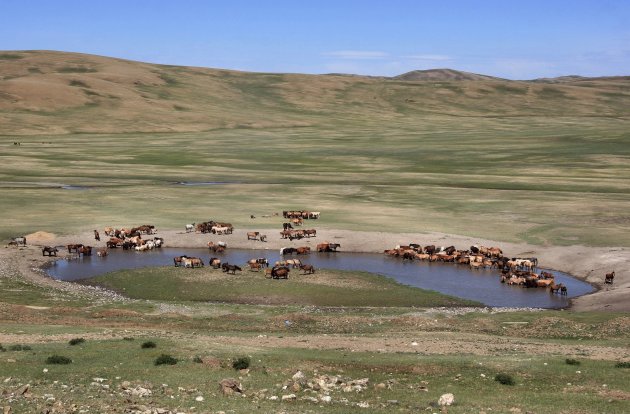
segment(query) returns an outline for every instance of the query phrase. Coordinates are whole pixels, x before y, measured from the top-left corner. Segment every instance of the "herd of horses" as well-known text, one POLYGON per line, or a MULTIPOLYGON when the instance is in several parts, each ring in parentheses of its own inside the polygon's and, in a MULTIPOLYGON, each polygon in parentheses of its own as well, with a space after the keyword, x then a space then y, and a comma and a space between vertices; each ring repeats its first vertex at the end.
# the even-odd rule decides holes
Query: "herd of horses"
POLYGON ((551 294, 558 293, 564 296, 568 294, 567 288, 563 283, 556 284, 553 274, 545 271, 535 272, 538 265, 538 259, 534 257, 523 258, 509 257, 504 256, 502 250, 497 247, 489 247, 473 245, 468 250, 459 250, 453 246, 444 247, 433 245, 422 246, 416 243, 411 243, 405 246, 397 246, 393 249, 384 250, 384 253, 393 257, 399 257, 405 260, 414 260, 451 263, 468 266, 472 269, 495 268, 501 271, 500 282, 510 285, 518 285, 528 288, 549 288, 551 294))
MULTIPOLYGON (((520 258, 504 256, 501 248, 472 245, 468 250, 460 250, 452 246, 445 247, 433 245, 423 246, 415 242, 404 246, 399 245, 392 249, 385 250, 384 254, 412 261, 448 262, 468 266, 472 269, 495 268, 501 272, 500 283, 531 288, 538 287, 549 288, 550 292, 567 295, 567 287, 561 283, 556 284, 552 273, 544 271, 536 272, 538 261, 535 257, 520 258)), ((153 225, 142 225, 137 227, 116 229, 112 227, 104 227, 104 234, 110 237, 105 243, 107 248, 134 249, 138 251, 146 251, 163 245, 164 241, 161 237, 143 238, 142 235, 154 235, 157 231, 153 225)), ((292 268, 302 270, 303 274, 315 274, 315 267, 309 264, 304 264, 298 259, 289 259, 277 261, 271 269, 266 258, 249 259, 247 265, 251 271, 265 270, 265 277, 277 279, 287 279, 292 268)), ((294 229, 292 225, 302 225, 304 219, 319 219, 321 212, 299 211, 282 211, 283 218, 290 220, 283 223, 283 229, 280 233, 281 238, 290 240, 315 237, 318 232, 314 229, 294 229)), ((234 229, 233 224, 211 220, 201 223, 185 224, 186 232, 222 234, 232 234, 234 229)), ((173 258, 175 267, 194 268, 205 267, 202 258, 183 256, 173 258)), ((221 268, 224 272, 234 274, 243 269, 237 265, 221 262, 219 257, 211 257, 208 264, 216 269, 221 268)), ((66 247, 69 254, 76 253, 78 257, 91 256, 94 247, 81 244, 68 244, 66 247)), ((305 256, 311 252, 311 248, 307 246, 298 247, 281 247, 280 256, 296 254, 305 256)), ((339 243, 322 242, 316 245, 316 252, 335 252, 341 247, 339 243)), ((210 252, 222 254, 228 246, 224 241, 207 243, 210 252)), ((43 246, 42 256, 58 256, 59 249, 53 246, 43 246)), ((26 246, 26 236, 20 236, 10 239, 9 246, 26 246)), ((265 241, 267 236, 257 231, 247 232, 247 239, 265 241)), ((613 284, 615 276, 615 271, 605 274, 604 284, 613 284)), ((104 258, 107 254, 107 249, 98 249, 97 255, 104 258)), ((95 240, 100 241, 98 230, 94 230, 95 240)))

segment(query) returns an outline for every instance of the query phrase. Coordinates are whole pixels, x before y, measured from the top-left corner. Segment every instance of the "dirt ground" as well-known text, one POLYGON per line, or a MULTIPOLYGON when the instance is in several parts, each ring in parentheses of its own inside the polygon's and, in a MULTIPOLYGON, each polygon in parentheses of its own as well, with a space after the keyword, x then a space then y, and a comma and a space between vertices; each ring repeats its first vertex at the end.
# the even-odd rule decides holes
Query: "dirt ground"
MULTIPOLYGON (((385 249, 414 242, 424 245, 433 244, 443 246, 453 245, 458 248, 467 248, 472 245, 499 246, 507 257, 538 257, 540 266, 568 273, 595 286, 599 289, 594 293, 573 299, 571 309, 578 311, 630 311, 630 249, 622 247, 553 246, 547 247, 525 244, 501 243, 494 241, 440 233, 406 233, 364 232, 341 230, 319 229, 315 238, 290 241, 280 238, 279 231, 273 230, 263 231, 267 236, 267 241, 248 240, 246 233, 258 229, 236 229, 232 235, 218 235, 194 233, 187 233, 182 230, 159 230, 157 236, 164 238, 166 247, 184 247, 192 248, 205 247, 208 241, 225 241, 229 248, 256 249, 268 249, 275 250, 288 246, 310 246, 314 251, 316 244, 326 241, 340 243, 340 251, 357 252, 381 252, 385 249), (604 284, 604 274, 615 270, 615 278, 613 286, 604 284)), ((101 230, 101 241, 95 241, 92 230, 70 236, 59 236, 51 233, 39 232, 26 235, 29 248, 8 247, 0 250, 0 258, 16 258, 21 273, 38 284, 73 289, 73 284, 54 281, 35 269, 51 259, 41 256, 41 246, 66 246, 67 244, 78 243, 104 248, 107 238, 101 230)), ((65 249, 60 249, 60 256, 66 255, 65 249)))

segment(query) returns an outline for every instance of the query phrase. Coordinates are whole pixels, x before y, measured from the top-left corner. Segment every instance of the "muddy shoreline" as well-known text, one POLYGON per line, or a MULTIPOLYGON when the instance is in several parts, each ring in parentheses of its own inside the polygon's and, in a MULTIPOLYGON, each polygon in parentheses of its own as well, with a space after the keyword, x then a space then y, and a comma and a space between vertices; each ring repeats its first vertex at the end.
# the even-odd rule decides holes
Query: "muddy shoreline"
MULTIPOLYGON (((379 253, 398 244, 418 243, 424 245, 431 244, 467 248, 472 245, 498 246, 510 257, 538 257, 541 266, 567 273, 574 277, 590 284, 597 290, 592 293, 572 299, 568 309, 575 311, 595 311, 626 312, 630 311, 630 278, 630 249, 622 247, 550 246, 539 246, 527 244, 504 243, 488 240, 441 233, 402 233, 368 232, 328 229, 317 229, 317 237, 291 241, 281 238, 278 229, 236 229, 232 235, 219 235, 195 233, 187 233, 183 230, 158 230, 156 236, 163 237, 167 247, 196 248, 205 247, 208 241, 226 241, 229 247, 244 249, 264 249, 275 250, 284 247, 310 246, 313 250, 317 244, 326 241, 341 243, 341 251, 361 253, 379 253), (247 231, 260 231, 267 234, 267 241, 247 240, 247 231), (613 285, 604 285, 604 274, 614 270, 617 274, 613 285)), ((41 267, 56 259, 41 256, 41 246, 60 246, 60 258, 67 255, 66 244, 80 243, 104 249, 107 237, 102 234, 101 241, 94 240, 93 231, 87 230, 76 235, 60 235, 38 232, 27 235, 27 248, 5 248, 0 255, 16 258, 22 274, 32 282, 59 288, 63 285, 78 285, 70 282, 60 282, 48 277, 41 267)), ((64 290, 73 290, 73 286, 64 286, 64 290)))

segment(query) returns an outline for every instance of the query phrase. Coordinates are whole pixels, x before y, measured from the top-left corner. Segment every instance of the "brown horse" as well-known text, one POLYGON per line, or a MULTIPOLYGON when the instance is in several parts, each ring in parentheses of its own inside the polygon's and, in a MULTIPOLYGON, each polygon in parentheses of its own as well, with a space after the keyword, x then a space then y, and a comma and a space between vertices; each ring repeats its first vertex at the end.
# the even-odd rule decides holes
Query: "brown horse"
POLYGON ((614 279, 615 275, 615 274, 614 270, 613 272, 609 273, 608 272, 605 276, 605 284, 613 284, 614 279))
POLYGON ((300 265, 300 271, 301 269, 304 273, 302 274, 313 274, 315 273, 315 269, 313 265, 307 264, 302 264, 304 265, 300 265))
MULTIPOLYGON (((562 283, 558 284, 553 283, 549 286, 550 288, 550 293, 552 294, 557 293, 561 293, 564 286, 562 283)), ((566 288, 565 289, 566 291, 566 288)))

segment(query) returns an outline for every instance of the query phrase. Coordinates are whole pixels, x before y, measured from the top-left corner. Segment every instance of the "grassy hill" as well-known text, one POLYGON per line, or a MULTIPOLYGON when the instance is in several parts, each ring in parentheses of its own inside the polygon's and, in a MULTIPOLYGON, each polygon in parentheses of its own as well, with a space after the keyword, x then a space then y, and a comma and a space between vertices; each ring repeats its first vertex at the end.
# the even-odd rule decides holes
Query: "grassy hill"
POLYGON ((354 76, 251 73, 217 69, 151 64, 84 54, 48 51, 0 51, 0 119, 3 135, 144 132, 193 132, 213 129, 291 127, 354 123, 370 120, 380 122, 399 122, 437 115, 464 117, 561 116, 623 117, 630 105, 630 80, 626 78, 567 78, 559 82, 530 82, 505 80, 450 70, 416 71, 392 78, 354 76))

